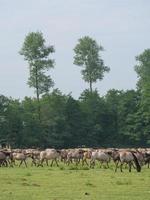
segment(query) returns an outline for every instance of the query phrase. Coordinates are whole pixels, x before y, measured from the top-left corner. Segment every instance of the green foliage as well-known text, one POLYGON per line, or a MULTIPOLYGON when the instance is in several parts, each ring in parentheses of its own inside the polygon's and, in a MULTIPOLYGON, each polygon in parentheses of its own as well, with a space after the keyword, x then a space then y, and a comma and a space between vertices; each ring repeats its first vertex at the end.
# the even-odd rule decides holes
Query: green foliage
POLYGON ((90 89, 92 92, 92 84, 96 82, 98 81, 96 80, 102 80, 104 75, 104 72, 108 72, 109 70, 109 68, 108 67, 104 65, 104 61, 102 60, 100 55, 100 51, 103 51, 103 47, 97 44, 97 42, 91 38, 87 36, 84 37, 78 40, 78 43, 74 49, 75 54, 74 59, 74 64, 80 66, 84 67, 83 68, 81 72, 85 81, 86 82, 90 83, 90 89))
POLYGON ((20 52, 20 54, 24 56, 25 60, 27 60, 30 68, 30 76, 28 80, 28 83, 30 87, 36 88, 36 90, 38 89, 39 94, 41 94, 49 91, 49 87, 50 89, 53 85, 54 84, 50 76, 45 73, 47 70, 54 67, 54 60, 50 59, 49 58, 49 54, 54 52, 54 47, 52 46, 46 46, 45 44, 45 40, 41 32, 32 32, 27 35, 23 44, 23 46, 20 52))
POLYGON ((17 100, 9 99, 1 95, 0 101, 1 103, 0 112, 0 139, 1 143, 5 142, 9 143, 14 147, 40 147, 44 148, 49 147, 60 148, 83 147, 113 147, 141 146, 146 147, 149 143, 149 129, 150 131, 149 121, 150 117, 149 112, 143 112, 140 105, 140 95, 138 91, 130 90, 126 91, 110 90, 104 97, 100 97, 96 90, 92 92, 86 89, 80 96, 79 100, 75 100, 72 96, 63 94, 57 89, 52 92, 53 93, 43 95, 40 100, 42 120, 40 124, 36 108, 38 103, 37 99, 26 97, 21 102, 17 100))
POLYGON ((92 92, 88 90, 85 90, 81 95, 79 99, 80 99, 80 103, 82 111, 84 114, 84 121, 83 130, 84 136, 86 139, 83 143, 87 146, 93 146, 106 145, 107 142, 106 141, 108 130, 107 132, 106 125, 108 128, 108 126, 109 119, 106 112, 107 109, 104 101, 103 98, 101 98, 96 90, 92 92))

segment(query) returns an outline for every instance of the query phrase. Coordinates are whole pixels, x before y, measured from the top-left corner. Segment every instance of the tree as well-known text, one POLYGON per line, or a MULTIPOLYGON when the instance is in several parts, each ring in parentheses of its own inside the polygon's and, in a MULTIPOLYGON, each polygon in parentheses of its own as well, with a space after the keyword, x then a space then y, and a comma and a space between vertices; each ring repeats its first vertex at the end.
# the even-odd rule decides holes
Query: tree
POLYGON ((43 38, 43 34, 40 32, 30 32, 26 37, 21 50, 20 53, 20 54, 24 56, 24 59, 28 61, 30 71, 30 75, 28 79, 28 83, 29 87, 33 87, 35 90, 38 103, 38 109, 39 121, 40 119, 40 95, 44 93, 48 93, 51 87, 53 87, 54 83, 49 75, 46 74, 46 71, 49 69, 54 67, 54 60, 53 60, 49 58, 49 54, 54 52, 54 47, 52 46, 46 46, 45 43, 45 39, 43 38))
POLYGON ((110 123, 109 122, 109 118, 107 115, 105 103, 103 99, 103 98, 100 97, 96 89, 92 92, 89 90, 85 90, 81 95, 79 99, 80 100, 80 104, 81 110, 83 114, 83 119, 84 119, 82 127, 82 133, 85 145, 91 147, 102 145, 106 145, 108 137, 107 132, 110 123))
POLYGON ((65 106, 65 112, 64 110, 65 116, 67 131, 68 134, 67 135, 68 137, 66 138, 67 142, 67 146, 71 147, 75 147, 84 145, 85 141, 85 139, 83 135, 83 112, 82 114, 81 109, 78 101, 74 99, 73 98, 73 97, 69 95, 65 106))
POLYGON ((139 108, 136 116, 136 120, 135 127, 137 127, 136 130, 138 130, 139 135, 141 140, 142 140, 143 145, 147 145, 150 144, 150 103, 150 62, 150 49, 146 49, 143 53, 136 57, 136 59, 138 62, 138 63, 135 67, 135 71, 137 72, 138 76, 139 79, 137 84, 139 93, 140 93, 140 97, 139 108))
POLYGON ((9 128, 7 116, 8 106, 9 108, 9 102, 10 100, 6 97, 2 95, 0 95, 0 144, 4 142, 6 142, 7 144, 8 140, 7 142, 7 137, 9 132, 9 128))
POLYGON ((43 128, 43 132, 41 140, 43 147, 63 148, 65 147, 67 141, 68 135, 66 131, 65 109, 66 102, 67 100, 67 96, 62 94, 58 89, 55 89, 51 94, 47 95, 47 94, 42 96, 41 101, 41 109, 43 118, 43 122, 42 124, 43 128))
POLYGON ((92 84, 96 82, 98 81, 96 80, 102 80, 104 75, 104 72, 108 72, 110 70, 109 67, 108 67, 104 65, 104 61, 102 60, 100 55, 100 51, 103 51, 103 47, 97 44, 97 42, 91 38, 87 36, 84 37, 78 40, 78 44, 75 46, 74 50, 75 54, 74 59, 74 64, 80 66, 84 67, 83 68, 81 72, 83 76, 83 79, 90 84, 90 90, 92 93, 92 84))
POLYGON ((143 53, 136 57, 136 59, 138 62, 138 63, 135 67, 135 71, 137 72, 139 79, 137 85, 139 90, 141 94, 141 102, 143 106, 145 105, 147 110, 150 105, 150 77, 149 79, 150 75, 150 49, 146 49, 143 53))

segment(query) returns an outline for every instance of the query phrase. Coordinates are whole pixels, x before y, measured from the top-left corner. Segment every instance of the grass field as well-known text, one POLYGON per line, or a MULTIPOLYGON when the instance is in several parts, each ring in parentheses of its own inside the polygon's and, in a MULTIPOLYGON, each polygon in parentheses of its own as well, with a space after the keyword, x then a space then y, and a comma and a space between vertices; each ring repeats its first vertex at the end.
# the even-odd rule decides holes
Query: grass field
POLYGON ((22 166, 23 167, 6 168, 0 167, 0 200, 150 200, 150 169, 143 168, 141 173, 137 173, 134 169, 130 174, 126 169, 123 173, 119 172, 115 173, 114 172, 113 168, 107 169, 100 169, 98 166, 94 169, 89 169, 86 167, 80 167, 76 168, 75 166, 65 166, 61 163, 60 167, 36 167, 30 167, 26 168, 22 166))

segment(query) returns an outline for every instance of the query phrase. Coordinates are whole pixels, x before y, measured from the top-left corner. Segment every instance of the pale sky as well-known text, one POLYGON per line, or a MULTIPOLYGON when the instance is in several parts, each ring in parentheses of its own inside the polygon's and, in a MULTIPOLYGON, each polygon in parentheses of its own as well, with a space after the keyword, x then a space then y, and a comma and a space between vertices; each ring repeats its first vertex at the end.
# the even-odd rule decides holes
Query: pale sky
POLYGON ((136 88, 137 76, 134 70, 134 65, 136 64, 135 57, 141 53, 147 48, 150 48, 150 0, 21 0, 0 0, 0 46, 0 93, 6 96, 21 99, 25 96, 34 96, 33 90, 28 87, 27 82, 29 75, 28 64, 18 53, 22 45, 26 35, 30 32, 42 31, 42 32, 47 44, 54 45, 56 50, 51 56, 56 62, 55 68, 49 72, 52 76, 55 83, 55 88, 59 88, 63 93, 67 94, 71 92, 74 98, 78 98, 83 90, 89 87, 83 80, 80 71, 80 67, 73 65, 73 58, 74 54, 73 50, 79 38, 85 36, 90 36, 103 46, 105 50, 102 54, 105 64, 110 67, 111 71, 105 74, 105 78, 93 86, 98 89, 98 90, 101 95, 105 95, 109 89, 116 89, 123 90, 136 88))

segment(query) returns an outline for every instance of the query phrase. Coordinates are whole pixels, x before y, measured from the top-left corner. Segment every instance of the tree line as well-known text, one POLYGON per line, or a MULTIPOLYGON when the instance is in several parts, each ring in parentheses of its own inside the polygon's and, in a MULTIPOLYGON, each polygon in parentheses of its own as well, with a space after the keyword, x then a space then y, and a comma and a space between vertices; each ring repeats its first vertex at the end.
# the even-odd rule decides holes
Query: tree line
POLYGON ((25 97, 22 101, 4 96, 0 94, 0 144, 7 143, 14 147, 40 147, 44 148, 49 147, 59 148, 82 147, 130 147, 135 146, 147 147, 150 143, 150 55, 150 49, 146 49, 143 53, 136 57, 137 64, 135 70, 138 76, 137 86, 136 90, 127 90, 127 91, 111 89, 103 96, 99 95, 97 89, 93 89, 93 84, 99 80, 103 79, 105 73, 109 72, 110 68, 104 64, 101 53, 104 49, 93 39, 88 36, 79 39, 77 44, 74 49, 74 64, 81 67, 81 74, 85 82, 89 83, 89 88, 83 91, 78 99, 74 99, 71 94, 65 95, 58 89, 54 89, 54 82, 49 74, 49 69, 55 67, 55 62, 50 56, 56 51, 53 45, 46 46, 42 32, 31 32, 26 36, 23 44, 20 53, 28 63, 29 67, 29 71, 28 86, 34 88, 35 93, 35 97, 25 97))

